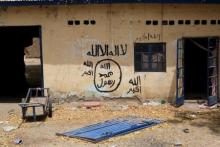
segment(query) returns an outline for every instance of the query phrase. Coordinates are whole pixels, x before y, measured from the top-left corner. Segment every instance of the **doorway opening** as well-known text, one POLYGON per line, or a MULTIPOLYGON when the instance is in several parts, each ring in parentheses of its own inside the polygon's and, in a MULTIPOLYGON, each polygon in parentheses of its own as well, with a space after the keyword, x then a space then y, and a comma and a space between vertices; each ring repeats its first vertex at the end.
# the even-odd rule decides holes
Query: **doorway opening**
POLYGON ((185 99, 192 100, 198 100, 207 99, 208 95, 208 81, 207 83, 208 75, 208 50, 207 52, 208 44, 208 38, 185 38, 184 41, 184 76, 185 92, 184 90, 185 95, 185 99))
POLYGON ((20 98, 25 97, 27 91, 29 87, 43 87, 43 67, 42 60, 41 37, 41 26, 5 26, 0 28, 0 38, 1 42, 0 47, 0 66, 1 70, 0 75, 0 81, 1 85, 0 96, 1 100, 5 98, 7 99, 11 98, 16 99, 20 98))

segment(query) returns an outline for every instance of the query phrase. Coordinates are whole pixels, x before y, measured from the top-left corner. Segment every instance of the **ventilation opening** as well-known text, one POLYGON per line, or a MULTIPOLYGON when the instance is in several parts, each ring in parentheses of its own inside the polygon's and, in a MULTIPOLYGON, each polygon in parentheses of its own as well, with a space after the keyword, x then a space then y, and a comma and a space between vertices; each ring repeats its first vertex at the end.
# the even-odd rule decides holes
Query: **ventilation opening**
POLYGON ((207 24, 207 20, 202 20, 201 24, 202 22, 202 25, 206 25, 207 24))
POLYGON ((163 20, 162 23, 162 25, 168 25, 168 21, 167 20, 163 20))
POLYGON ((87 25, 89 24, 89 20, 84 20, 84 24, 87 25))
POLYGON ((158 21, 157 20, 153 20, 153 25, 158 25, 158 21))
POLYGON ((80 25, 80 21, 79 20, 75 20, 75 25, 80 25))
POLYGON ((192 100, 199 99, 207 99, 208 92, 207 91, 207 85, 208 87, 207 80, 207 75, 208 77, 207 70, 208 52, 200 47, 202 46, 205 48, 209 47, 208 46, 208 38, 188 38, 186 39, 185 40, 185 58, 184 56, 185 62, 184 60, 185 68, 185 73, 184 71, 185 77, 185 82, 184 80, 185 86, 185 95, 186 99, 194 99, 192 100), (199 43, 199 47, 198 45, 199 43))
POLYGON ((93 26, 94 24, 95 26, 96 22, 95 20, 91 20, 90 22, 93 26))
POLYGON ((185 20, 185 23, 186 25, 190 25, 191 21, 189 20, 185 20))
POLYGON ((151 23, 150 19, 149 21, 148 19, 146 22, 146 25, 150 25, 151 23))
POLYGON ((68 25, 73 25, 73 20, 68 20, 68 25))
POLYGON ((40 26, 26 26, 24 27, 0 27, 0 37, 1 41, 0 48, 1 51, 0 56, 0 62, 1 68, 0 77, 1 87, 0 96, 0 100, 3 100, 5 98, 8 100, 14 100, 20 98, 25 97, 28 87, 42 87, 43 79, 42 71, 41 50, 40 44, 41 40, 40 35, 40 26))
POLYGON ((178 20, 178 24, 181 25, 185 24, 184 23, 184 21, 182 20, 178 20))
POLYGON ((194 23, 195 25, 199 25, 200 24, 200 20, 195 20, 194 23))
POLYGON ((215 25, 216 24, 216 20, 212 20, 211 19, 210 24, 215 25))
POLYGON ((174 20, 170 20, 169 23, 169 25, 174 25, 175 24, 174 20))

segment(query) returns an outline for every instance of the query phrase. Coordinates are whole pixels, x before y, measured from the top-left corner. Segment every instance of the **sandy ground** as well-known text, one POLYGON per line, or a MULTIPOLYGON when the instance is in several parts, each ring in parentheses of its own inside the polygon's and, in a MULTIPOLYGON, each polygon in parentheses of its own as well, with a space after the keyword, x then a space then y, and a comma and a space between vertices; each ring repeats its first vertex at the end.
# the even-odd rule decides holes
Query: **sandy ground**
POLYGON ((193 108, 199 108, 195 105, 188 107, 175 108, 167 104, 156 106, 144 106, 132 101, 133 102, 123 101, 108 101, 102 102, 102 106, 90 109, 82 107, 82 102, 76 102, 66 103, 59 105, 55 105, 53 109, 53 117, 43 120, 35 122, 22 122, 19 108, 16 103, 0 103, 0 118, 2 122, 0 124, 0 146, 15 146, 14 141, 17 137, 23 139, 23 144, 16 146, 26 147, 51 147, 55 146, 62 147, 134 147, 169 147, 179 143, 183 146, 192 147, 220 147, 220 110, 218 109, 207 110, 195 109, 193 108), (109 139, 95 144, 77 139, 59 136, 56 136, 56 132, 62 132, 70 129, 74 129, 106 120, 123 116, 127 116, 128 115, 132 115, 150 118, 158 118, 166 121, 165 123, 149 128, 144 129, 136 132, 121 136, 115 137, 109 139), (9 132, 4 132, 2 127, 9 125, 15 126, 21 124, 19 128, 9 132), (183 132, 184 129, 189 129, 188 133, 183 132))

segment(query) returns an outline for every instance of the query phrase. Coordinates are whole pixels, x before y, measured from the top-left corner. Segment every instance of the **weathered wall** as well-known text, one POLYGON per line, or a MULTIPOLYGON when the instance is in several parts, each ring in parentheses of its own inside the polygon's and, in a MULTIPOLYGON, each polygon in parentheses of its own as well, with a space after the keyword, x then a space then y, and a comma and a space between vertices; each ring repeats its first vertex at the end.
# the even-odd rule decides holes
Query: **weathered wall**
POLYGON ((32 45, 25 48, 25 57, 28 58, 40 58, 40 39, 38 38, 33 38, 33 44, 32 45))
POLYGON ((53 91, 68 92, 72 92, 78 95, 87 95, 93 93, 96 97, 101 95, 110 97, 129 96, 137 95, 143 98, 174 97, 175 93, 176 49, 177 38, 187 37, 220 36, 220 25, 176 25, 178 24, 164 26, 160 25, 160 20, 178 20, 180 19, 199 20, 203 19, 208 20, 214 19, 218 21, 220 12, 220 5, 171 5, 149 4, 117 4, 113 5, 83 5, 61 6, 37 7, 2 8, 0 14, 0 25, 14 26, 19 25, 42 25, 42 40, 44 73, 44 79, 45 87, 50 87, 53 91), (134 72, 134 44, 140 42, 166 42, 166 48, 167 67, 166 72, 134 72), (115 51, 115 48, 119 49, 119 55, 91 56, 92 46, 94 47, 95 45, 108 46, 110 50, 115 51), (67 20, 81 20, 81 25, 68 25, 67 20), (159 25, 146 25, 145 20, 159 20, 159 25), (83 20, 96 20, 96 25, 84 25, 83 20), (138 77, 141 82, 137 85, 133 85, 128 81, 138 77), (128 90, 139 85, 142 89, 134 93, 128 90), (110 77, 104 78, 97 75, 110 72, 110 77), (105 85, 100 85, 101 80, 111 80, 105 85))

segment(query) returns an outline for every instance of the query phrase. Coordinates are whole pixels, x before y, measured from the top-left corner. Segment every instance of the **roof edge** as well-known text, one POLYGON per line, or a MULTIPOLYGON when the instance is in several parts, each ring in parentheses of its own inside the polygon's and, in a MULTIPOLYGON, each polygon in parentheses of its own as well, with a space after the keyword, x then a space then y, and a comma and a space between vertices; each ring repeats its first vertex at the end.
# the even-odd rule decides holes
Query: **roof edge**
POLYGON ((86 4, 121 4, 138 3, 142 3, 161 4, 220 4, 220 0, 24 0, 14 1, 7 0, 3 1, 0 1, 0 7, 5 6, 24 6, 43 5, 69 5, 86 4))

